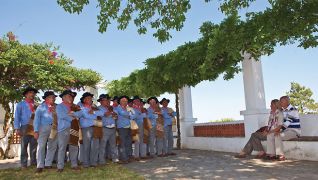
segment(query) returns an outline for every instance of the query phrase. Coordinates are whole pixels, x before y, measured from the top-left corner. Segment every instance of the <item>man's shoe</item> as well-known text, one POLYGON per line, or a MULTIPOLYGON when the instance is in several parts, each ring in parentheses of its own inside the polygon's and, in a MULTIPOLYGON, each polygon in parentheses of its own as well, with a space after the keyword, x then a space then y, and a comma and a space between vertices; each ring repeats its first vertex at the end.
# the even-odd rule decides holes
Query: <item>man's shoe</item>
POLYGON ((178 155, 176 153, 172 152, 167 155, 172 156, 178 155))
POLYGON ((246 155, 244 154, 239 154, 234 156, 236 158, 246 158, 246 155))
POLYGON ((43 168, 37 168, 36 171, 36 173, 42 173, 43 172, 43 168))
POLYGON ((75 171, 80 171, 81 169, 81 168, 77 166, 78 167, 72 167, 71 169, 75 171))
POLYGON ((45 166, 44 169, 52 169, 54 167, 50 166, 45 166))
POLYGON ((63 169, 58 169, 57 171, 58 173, 62 173, 63 171, 63 169))
POLYGON ((285 156, 281 155, 282 156, 278 156, 277 161, 285 161, 286 160, 285 156))

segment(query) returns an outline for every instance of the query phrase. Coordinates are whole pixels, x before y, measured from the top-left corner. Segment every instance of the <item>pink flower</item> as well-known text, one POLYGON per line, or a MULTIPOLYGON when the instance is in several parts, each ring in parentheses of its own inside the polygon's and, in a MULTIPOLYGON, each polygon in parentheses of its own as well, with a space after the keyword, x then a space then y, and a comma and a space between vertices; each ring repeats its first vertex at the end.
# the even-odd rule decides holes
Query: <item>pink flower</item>
POLYGON ((53 51, 52 54, 52 55, 55 59, 57 55, 57 52, 53 51))

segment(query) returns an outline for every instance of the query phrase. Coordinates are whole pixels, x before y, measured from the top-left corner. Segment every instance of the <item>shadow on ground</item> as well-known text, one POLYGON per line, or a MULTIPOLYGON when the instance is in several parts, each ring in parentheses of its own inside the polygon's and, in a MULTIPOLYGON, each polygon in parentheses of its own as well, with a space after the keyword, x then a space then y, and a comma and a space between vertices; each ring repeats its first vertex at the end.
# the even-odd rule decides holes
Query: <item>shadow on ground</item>
POLYGON ((157 158, 145 161, 135 162, 125 165, 126 167, 135 171, 142 175, 147 179, 307 179, 318 179, 318 162, 291 160, 281 162, 266 161, 262 160, 249 158, 245 159, 240 159, 234 158, 234 154, 230 153, 219 152, 198 150, 179 150, 177 156, 172 156, 161 158, 157 158))

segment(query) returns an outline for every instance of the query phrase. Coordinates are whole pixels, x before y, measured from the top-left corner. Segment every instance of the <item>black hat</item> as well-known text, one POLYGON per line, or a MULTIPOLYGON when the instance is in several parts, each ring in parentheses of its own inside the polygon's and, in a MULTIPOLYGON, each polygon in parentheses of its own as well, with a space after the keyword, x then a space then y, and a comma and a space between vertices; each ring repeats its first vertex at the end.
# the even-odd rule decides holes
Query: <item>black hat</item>
POLYGON ((133 101, 139 99, 142 103, 142 99, 138 96, 137 95, 133 97, 132 100, 133 101))
POLYGON ((112 100, 111 98, 111 101, 116 101, 120 98, 118 96, 114 96, 112 100))
POLYGON ((151 97, 149 98, 148 98, 147 102, 149 105, 150 100, 154 99, 156 102, 157 104, 159 102, 157 98, 155 97, 151 97))
POLYGON ((118 101, 119 104, 121 102, 119 101, 123 98, 126 98, 129 102, 130 98, 128 96, 124 95, 125 96, 120 96, 117 101, 118 101))
POLYGON ((81 103, 82 101, 82 104, 85 98, 90 96, 91 97, 95 96, 94 95, 88 92, 85 92, 80 99, 81 103))
POLYGON ((77 96, 77 93, 76 92, 72 92, 72 96, 73 98, 77 96))
POLYGON ((128 103, 133 103, 133 99, 128 99, 128 103))
POLYGON ((33 91, 34 93, 38 93, 38 90, 34 88, 30 87, 28 87, 23 91, 22 95, 23 94, 24 97, 28 92, 33 91))
POLYGON ((53 91, 47 91, 43 94, 45 95, 41 97, 44 99, 45 99, 49 96, 53 96, 52 95, 56 97, 58 96, 56 95, 55 94, 53 91))
POLYGON ((97 100, 99 102, 104 98, 108 100, 112 99, 111 98, 108 94, 102 94, 98 97, 100 98, 97 100))
POLYGON ((170 100, 165 98, 164 98, 159 102, 161 105, 164 101, 168 101, 166 102, 170 103, 170 100))
POLYGON ((61 98, 65 95, 69 94, 69 95, 73 96, 73 92, 70 90, 65 90, 62 92, 63 93, 58 96, 61 98))

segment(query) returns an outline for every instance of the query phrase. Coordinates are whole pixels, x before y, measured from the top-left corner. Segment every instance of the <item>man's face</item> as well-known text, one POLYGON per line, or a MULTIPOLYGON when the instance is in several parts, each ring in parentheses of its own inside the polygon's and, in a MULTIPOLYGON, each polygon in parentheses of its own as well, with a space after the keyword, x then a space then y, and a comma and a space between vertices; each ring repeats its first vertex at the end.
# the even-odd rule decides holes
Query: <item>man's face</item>
POLYGON ((49 104, 53 105, 55 101, 56 97, 53 95, 49 95, 51 96, 46 97, 46 99, 45 99, 49 104))
POLYGON ((124 98, 123 97, 120 101, 120 105, 123 106, 127 106, 128 102, 128 99, 124 98))
POLYGON ((167 107, 168 106, 168 102, 167 101, 163 101, 162 104, 163 107, 167 107))
POLYGON ((153 99, 152 98, 149 102, 150 106, 155 107, 156 105, 156 101, 153 99))
POLYGON ((113 106, 117 106, 118 104, 117 100, 113 100, 115 101, 111 101, 113 102, 113 106))
POLYGON ((73 97, 69 94, 67 94, 63 96, 62 99, 64 102, 68 103, 72 103, 73 101, 73 97))
POLYGON ((35 97, 36 93, 34 91, 30 91, 26 93, 25 96, 27 99, 33 100, 35 97))
POLYGON ((90 96, 86 97, 84 99, 84 104, 86 104, 91 105, 92 103, 92 97, 90 96))
POLYGON ((102 100, 101 98, 100 104, 103 106, 110 106, 110 101, 108 99, 104 98, 102 100))
POLYGON ((283 108, 287 108, 289 104, 287 99, 283 98, 280 100, 280 104, 283 108))
POLYGON ((133 102, 134 105, 139 106, 141 105, 141 103, 139 99, 135 99, 133 102))

